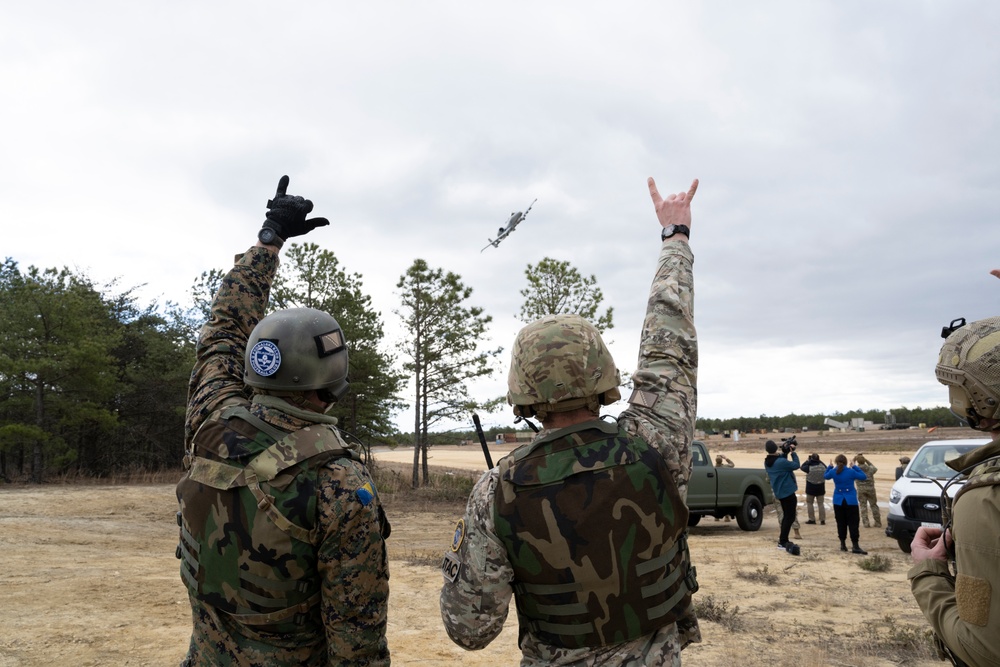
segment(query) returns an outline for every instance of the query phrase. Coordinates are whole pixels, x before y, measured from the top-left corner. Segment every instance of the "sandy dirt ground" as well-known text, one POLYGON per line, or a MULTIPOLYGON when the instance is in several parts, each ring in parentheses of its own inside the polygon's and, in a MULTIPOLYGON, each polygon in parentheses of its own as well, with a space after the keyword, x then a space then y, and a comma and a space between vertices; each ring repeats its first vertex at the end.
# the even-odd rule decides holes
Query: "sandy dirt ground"
MULTIPOLYGON (((173 484, 125 486, 55 485, 0 487, 0 601, 0 667, 56 665, 175 665, 183 658, 189 634, 189 608, 174 554, 177 537, 173 484)), ((840 552, 831 511, 826 526, 802 525, 802 556, 797 558, 776 550, 777 521, 769 512, 760 532, 741 532, 734 523, 706 519, 691 530, 691 549, 702 590, 695 596, 703 602, 709 598, 728 622, 702 622, 704 641, 683 651, 684 663, 694 665, 855 665, 867 667, 898 664, 938 665, 935 659, 898 653, 898 635, 923 631, 926 625, 910 594, 905 575, 910 560, 879 528, 862 529, 862 546, 891 560, 891 570, 871 573, 857 566, 862 557, 840 552)), ((388 635, 394 665, 515 665, 519 660, 513 611, 501 636, 483 652, 467 653, 450 643, 440 622, 437 601, 442 579, 436 566, 462 507, 417 512, 390 506, 393 529, 390 545, 391 590, 388 635)), ((849 455, 862 450, 876 463, 879 498, 885 506, 897 457, 942 434, 908 433, 889 439, 799 436, 802 454, 818 450, 825 462, 841 451, 849 455)), ((762 466, 763 435, 736 442, 709 439, 710 450, 726 452, 739 466, 762 466)), ((482 468, 478 446, 433 450, 431 465, 482 468)), ((412 451, 398 450, 378 457, 412 461, 412 451)))

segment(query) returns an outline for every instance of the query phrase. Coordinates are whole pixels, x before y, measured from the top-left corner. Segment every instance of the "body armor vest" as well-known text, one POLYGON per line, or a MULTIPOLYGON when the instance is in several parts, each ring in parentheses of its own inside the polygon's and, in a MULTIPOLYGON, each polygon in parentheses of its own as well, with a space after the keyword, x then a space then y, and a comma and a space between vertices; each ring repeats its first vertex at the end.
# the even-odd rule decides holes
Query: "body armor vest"
POLYGON ((180 542, 176 553, 181 560, 181 576, 192 595, 246 625, 271 625, 289 621, 299 624, 319 607, 320 581, 316 566, 317 529, 315 524, 318 467, 331 457, 352 456, 334 427, 319 423, 289 434, 255 417, 244 406, 229 406, 212 415, 196 433, 186 460, 191 466, 178 485, 180 542))
POLYGON ((501 460, 494 515, 497 534, 505 546, 515 574, 513 586, 521 633, 528 631, 549 644, 563 647, 604 646, 630 641, 676 621, 684 613, 697 586, 686 543, 688 512, 662 456, 644 441, 628 435, 615 424, 596 420, 557 431, 501 460))

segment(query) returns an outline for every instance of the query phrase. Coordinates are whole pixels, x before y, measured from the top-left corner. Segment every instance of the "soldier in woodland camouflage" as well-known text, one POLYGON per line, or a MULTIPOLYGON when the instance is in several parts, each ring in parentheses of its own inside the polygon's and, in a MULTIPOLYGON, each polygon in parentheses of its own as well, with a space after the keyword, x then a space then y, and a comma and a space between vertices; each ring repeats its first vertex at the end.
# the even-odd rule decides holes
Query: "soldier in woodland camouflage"
POLYGON ((691 200, 699 182, 694 181, 689 191, 661 198, 651 177, 647 183, 662 230, 659 260, 649 297, 630 405, 614 422, 599 419, 599 407, 619 400, 620 375, 596 328, 577 315, 550 315, 524 327, 514 341, 507 399, 518 416, 539 418, 543 427, 533 442, 515 450, 477 482, 442 563, 441 615, 451 640, 470 651, 483 648, 501 633, 513 594, 517 608, 522 665, 679 665, 681 648, 702 638, 690 602, 697 585, 686 542, 687 509, 685 503, 696 409, 697 342, 693 319, 692 253, 688 245, 691 200))
POLYGON ((222 281, 207 324, 201 329, 190 387, 186 427, 185 475, 178 484, 181 578, 187 588, 193 613, 193 631, 183 667, 329 665, 389 665, 386 637, 388 574, 385 541, 390 530, 372 481, 355 448, 346 444, 325 411, 347 391, 347 346, 336 320, 326 312, 305 308, 289 309, 264 316, 283 241, 329 223, 323 218, 306 219, 313 203, 284 193, 289 179, 282 177, 255 246, 242 254, 222 281))

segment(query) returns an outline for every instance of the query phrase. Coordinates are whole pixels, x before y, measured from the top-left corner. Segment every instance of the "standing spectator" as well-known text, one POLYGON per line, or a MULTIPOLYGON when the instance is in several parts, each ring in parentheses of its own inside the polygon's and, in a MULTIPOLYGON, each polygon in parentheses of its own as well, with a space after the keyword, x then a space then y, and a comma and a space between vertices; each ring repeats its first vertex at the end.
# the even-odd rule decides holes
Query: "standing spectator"
MULTIPOLYGON (((765 445, 767 455, 765 459, 765 468, 776 499, 776 504, 781 507, 778 547, 794 555, 799 555, 799 547, 788 539, 790 531, 796 521, 797 497, 797 483, 793 472, 799 469, 800 463, 795 450, 796 444, 783 443, 780 454, 776 443, 772 440, 768 440, 765 445)), ((796 538, 800 537, 796 528, 796 538)))
POLYGON ((861 521, 865 528, 870 527, 869 514, 869 506, 875 527, 881 527, 881 520, 874 480, 874 476, 878 469, 862 454, 854 456, 854 462, 866 474, 866 479, 857 482, 857 495, 860 508, 861 521))
POLYGON ((833 505, 841 551, 847 551, 846 538, 849 530, 852 543, 852 553, 864 555, 868 553, 859 547, 859 519, 858 494, 855 488, 855 482, 866 480, 866 475, 857 464, 848 468, 846 455, 840 454, 835 457, 836 468, 832 465, 828 467, 825 473, 825 478, 834 480, 833 505))
POLYGON ((826 466, 820 459, 818 453, 812 453, 807 460, 801 466, 801 470, 806 473, 805 497, 808 514, 807 524, 816 524, 816 516, 813 505, 818 505, 818 513, 820 525, 825 525, 825 474, 826 466))
POLYGON ((907 456, 903 456, 898 459, 901 465, 896 468, 895 473, 895 479, 897 480, 901 478, 904 472, 906 467, 910 461, 910 458, 907 456))

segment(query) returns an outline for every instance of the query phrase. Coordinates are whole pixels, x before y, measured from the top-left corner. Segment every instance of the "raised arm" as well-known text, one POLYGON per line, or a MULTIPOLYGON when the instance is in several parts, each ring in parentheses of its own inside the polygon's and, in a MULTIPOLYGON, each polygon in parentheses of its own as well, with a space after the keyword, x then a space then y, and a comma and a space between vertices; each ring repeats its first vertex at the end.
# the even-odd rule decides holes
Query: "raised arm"
POLYGON ((214 411, 225 404, 246 400, 243 376, 245 345, 253 329, 266 312, 271 284, 278 267, 278 254, 286 238, 305 234, 317 227, 330 224, 326 218, 305 218, 313 210, 313 202, 302 197, 286 194, 289 179, 288 175, 280 177, 274 198, 267 201, 267 212, 254 246, 236 259, 235 265, 222 280, 212 303, 209 320, 201 329, 196 348, 196 362, 190 379, 185 434, 186 446, 203 421, 214 411))
POLYGON ((633 375, 634 390, 629 400, 630 404, 618 420, 632 434, 643 438, 659 450, 673 474, 681 495, 685 498, 691 463, 690 450, 697 410, 697 380, 698 350, 693 311, 693 255, 688 243, 691 232, 691 201, 699 186, 695 179, 688 191, 661 197, 653 178, 648 178, 648 186, 658 223, 662 229, 660 253, 648 300, 641 336, 637 368, 633 375))

